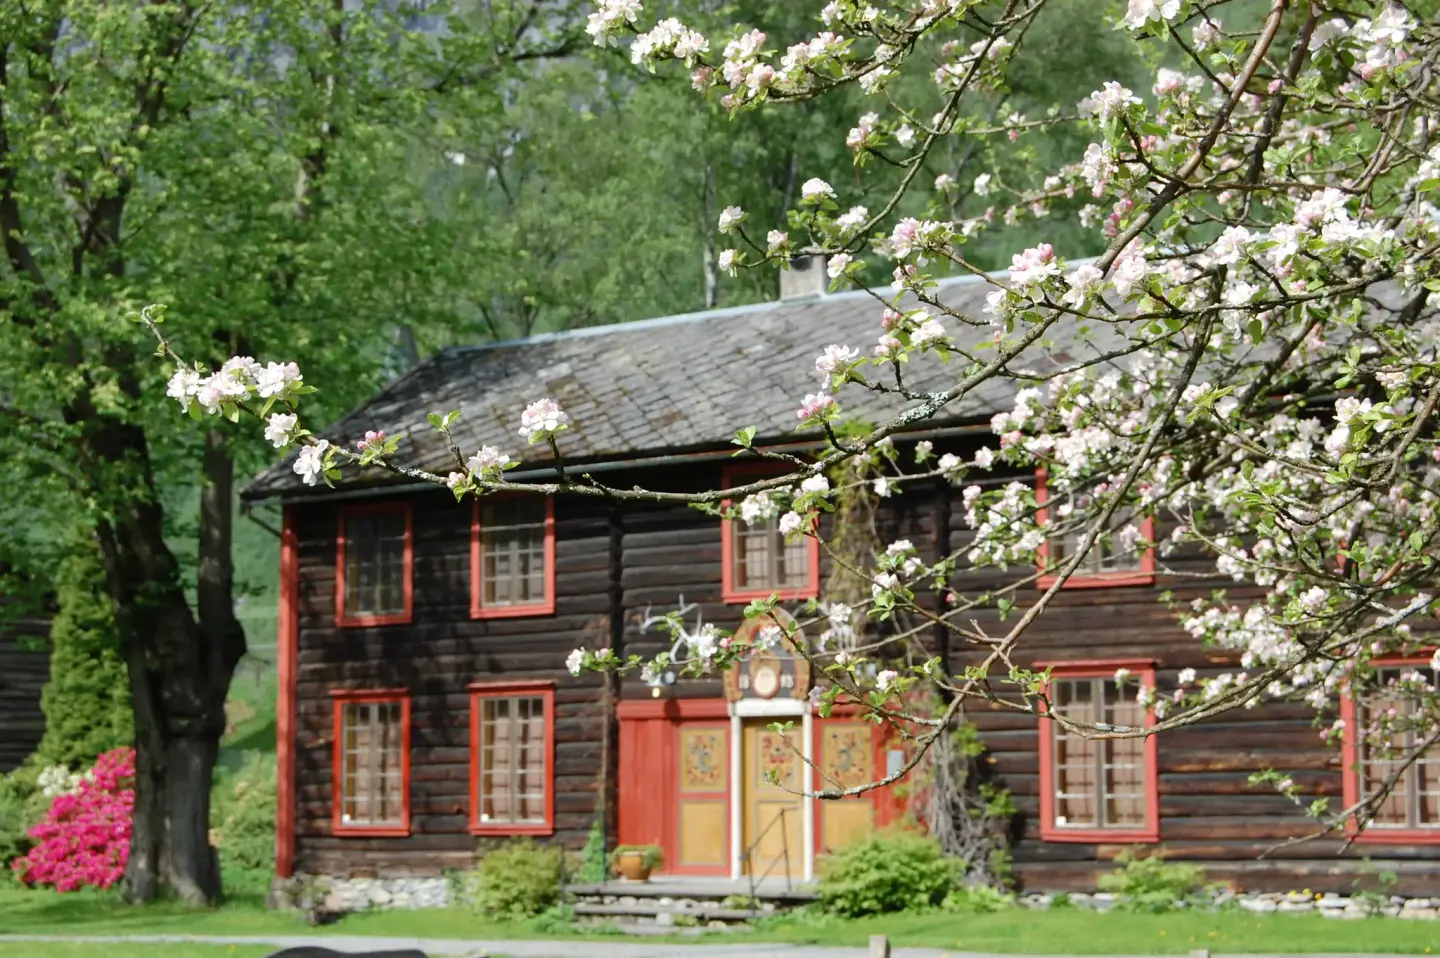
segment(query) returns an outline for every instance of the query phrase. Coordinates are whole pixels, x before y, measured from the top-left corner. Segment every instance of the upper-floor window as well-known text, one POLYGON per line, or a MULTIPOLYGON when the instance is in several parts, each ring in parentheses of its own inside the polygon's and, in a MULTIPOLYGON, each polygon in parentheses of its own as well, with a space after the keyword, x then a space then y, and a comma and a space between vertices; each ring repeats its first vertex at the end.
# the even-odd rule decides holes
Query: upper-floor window
POLYGON ((1358 839, 1372 841, 1440 841, 1440 751, 1432 748, 1414 755, 1430 737, 1417 691, 1420 684, 1435 687, 1436 675, 1426 661, 1393 661, 1380 665, 1359 689, 1348 696, 1342 707, 1346 724, 1346 776, 1344 801, 1347 808, 1370 800, 1368 825, 1358 839))
POLYGON ((410 822, 410 742, 410 698, 405 690, 334 691, 333 826, 335 833, 388 836, 409 834, 410 822))
POLYGON ((478 683, 470 685, 471 703, 471 831, 478 833, 527 834, 547 834, 553 831, 554 789, 553 763, 554 743, 554 687, 549 681, 502 683, 478 683))
POLYGON ((475 503, 472 526, 471 607, 473 617, 484 618, 552 614, 555 608, 555 532, 553 499, 537 495, 512 495, 482 498, 475 503))
POLYGON ((1053 841, 1158 841, 1158 789, 1155 737, 1103 737, 1106 729, 1142 729, 1152 723, 1150 713, 1136 698, 1141 688, 1153 688, 1154 674, 1150 667, 1120 663, 1083 663, 1054 665, 1048 687, 1048 712, 1070 724, 1048 718, 1041 720, 1042 838, 1053 841))
MULTIPOLYGON (((819 595, 819 541, 813 536, 803 536, 789 542, 779 529, 780 508, 767 510, 756 510, 751 516, 722 520, 722 594, 726 601, 738 602, 767 597, 777 591, 785 599, 802 599, 819 595)), ((759 475, 751 470, 735 470, 724 473, 722 489, 752 481, 759 475)))
MULTIPOLYGON (((1109 534, 1097 538, 1065 583, 1065 587, 1081 587, 1150 584, 1154 582, 1154 547, 1147 544, 1154 539, 1154 518, 1121 509, 1111 518, 1109 534)), ((1045 470, 1040 469, 1036 477, 1037 521, 1048 533, 1040 549, 1039 560, 1042 573, 1038 584, 1044 588, 1052 584, 1059 569, 1078 552, 1087 531, 1085 525, 1072 522, 1072 517, 1085 512, 1093 504, 1093 495, 1087 491, 1077 491, 1060 494, 1049 488, 1045 470)))
POLYGON ((409 622, 412 614, 412 519, 409 505, 401 503, 341 508, 337 541, 336 601, 337 622, 341 625, 379 625, 409 622))

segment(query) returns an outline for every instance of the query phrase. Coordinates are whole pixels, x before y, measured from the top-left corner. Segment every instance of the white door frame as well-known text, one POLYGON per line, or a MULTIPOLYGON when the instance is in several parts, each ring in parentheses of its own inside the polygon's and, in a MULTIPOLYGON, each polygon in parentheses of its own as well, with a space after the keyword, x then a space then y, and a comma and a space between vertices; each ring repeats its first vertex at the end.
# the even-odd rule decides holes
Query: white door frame
POLYGON ((743 719, 756 717, 791 718, 799 717, 802 735, 801 752, 804 762, 801 784, 803 862, 802 879, 809 882, 814 877, 815 819, 814 803, 810 797, 814 793, 813 764, 813 717, 806 700, 789 698, 777 699, 744 699, 729 703, 730 721, 730 809, 732 880, 743 878, 744 839, 743 834, 743 719))

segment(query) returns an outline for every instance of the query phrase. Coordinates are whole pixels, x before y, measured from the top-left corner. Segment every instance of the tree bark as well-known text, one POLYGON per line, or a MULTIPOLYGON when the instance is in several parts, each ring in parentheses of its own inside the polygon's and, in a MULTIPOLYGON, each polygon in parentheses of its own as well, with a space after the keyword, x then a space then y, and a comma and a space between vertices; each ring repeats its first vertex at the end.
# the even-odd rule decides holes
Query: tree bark
POLYGON ((192 613, 178 576, 178 565, 163 538, 164 515, 155 493, 145 437, 140 429, 111 421, 90 431, 89 443, 100 459, 125 459, 140 487, 101 524, 98 531, 128 668, 135 717, 136 763, 134 826, 125 882, 126 897, 133 902, 150 901, 165 887, 181 901, 199 907, 219 902, 221 887, 217 856, 209 841, 209 800, 211 779, 225 725, 224 704, 233 672, 246 646, 230 600, 232 573, 228 554, 232 524, 233 463, 218 430, 207 433, 205 459, 206 485, 202 493, 200 547, 199 622, 192 613))

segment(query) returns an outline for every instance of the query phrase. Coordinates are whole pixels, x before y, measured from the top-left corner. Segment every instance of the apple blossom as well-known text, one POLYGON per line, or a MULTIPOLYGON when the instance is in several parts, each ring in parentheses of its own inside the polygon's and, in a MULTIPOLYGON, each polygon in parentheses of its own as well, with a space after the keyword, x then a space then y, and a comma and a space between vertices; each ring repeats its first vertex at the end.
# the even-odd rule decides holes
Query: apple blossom
POLYGON ((725 208, 720 214, 718 226, 719 232, 727 234, 735 231, 745 220, 746 214, 741 207, 732 205, 725 208))
POLYGON ((553 399, 543 398, 528 405, 522 414, 519 435, 531 444, 548 438, 567 427, 570 418, 553 399))
POLYGON ((283 448, 289 444, 297 425, 298 419, 297 415, 293 414, 274 413, 267 418, 264 438, 276 448, 283 448))
POLYGON ((835 197, 835 191, 827 182, 818 178, 812 178, 802 184, 801 191, 802 200, 812 204, 818 204, 835 197))
POLYGON ((325 455, 330 445, 326 439, 319 439, 312 444, 303 446, 298 454, 293 466, 293 471, 302 478, 305 485, 314 486, 324 473, 326 469, 326 460, 325 455))

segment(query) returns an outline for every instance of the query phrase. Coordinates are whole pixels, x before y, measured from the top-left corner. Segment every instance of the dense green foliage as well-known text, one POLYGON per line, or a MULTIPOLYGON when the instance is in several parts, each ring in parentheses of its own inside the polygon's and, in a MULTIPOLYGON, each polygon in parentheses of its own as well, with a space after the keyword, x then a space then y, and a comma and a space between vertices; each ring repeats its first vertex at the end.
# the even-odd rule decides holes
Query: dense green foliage
POLYGON ((833 914, 851 918, 907 910, 921 910, 941 905, 956 886, 960 873, 959 863, 942 855, 939 844, 928 837, 909 830, 883 830, 851 843, 833 853, 823 864, 817 894, 822 907, 833 914))
POLYGON ((1204 878, 1204 869, 1198 865, 1165 861, 1161 852, 1148 856, 1142 856, 1128 850, 1115 859, 1122 867, 1100 876, 1099 883, 1102 889, 1117 895, 1117 907, 1123 910, 1154 912, 1165 912, 1181 906, 1201 891, 1204 878))
POLYGON ((212 825, 222 867, 249 870, 272 869, 274 861, 275 845, 276 769, 273 756, 260 752, 246 753, 242 766, 234 772, 217 774, 216 786, 212 796, 212 825))
POLYGON ((577 878, 580 882, 590 884, 603 882, 608 878, 608 872, 603 825, 598 817, 593 824, 580 855, 580 862, 577 878))
POLYGON ((518 918, 539 915, 558 902, 563 864, 563 851, 554 847, 541 845, 528 839, 509 842, 487 853, 470 879, 467 891, 471 906, 478 914, 493 918, 518 918))
POLYGON ((104 593, 104 571, 94 543, 78 539, 61 569, 57 587, 58 613, 52 623, 49 683, 43 689, 42 706, 46 719, 45 733, 31 762, 41 768, 59 764, 73 771, 88 767, 100 753, 133 743, 133 728, 128 683, 109 597, 104 593))

